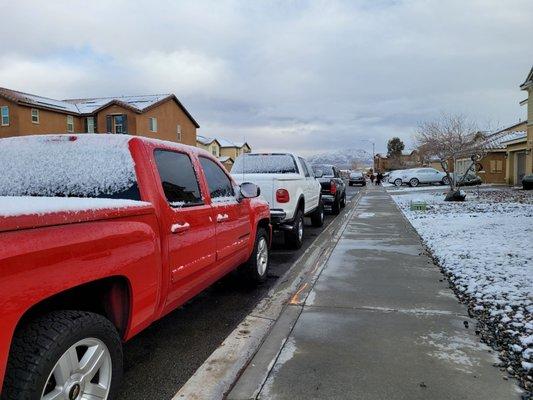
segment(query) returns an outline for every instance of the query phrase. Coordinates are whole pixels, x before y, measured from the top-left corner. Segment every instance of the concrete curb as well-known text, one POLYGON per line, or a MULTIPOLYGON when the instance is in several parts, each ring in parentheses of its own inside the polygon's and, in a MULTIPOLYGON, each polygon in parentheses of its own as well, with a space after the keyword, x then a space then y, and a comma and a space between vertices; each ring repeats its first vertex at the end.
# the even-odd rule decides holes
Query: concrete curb
POLYGON ((172 400, 190 399, 190 400, 223 399, 259 348, 286 306, 290 303, 297 304, 307 296, 309 288, 316 279, 321 270, 320 266, 328 259, 335 244, 352 216, 364 190, 362 190, 348 203, 344 213, 323 230, 315 240, 280 279, 277 283, 252 311, 234 330, 197 370, 194 374, 174 396, 172 400))

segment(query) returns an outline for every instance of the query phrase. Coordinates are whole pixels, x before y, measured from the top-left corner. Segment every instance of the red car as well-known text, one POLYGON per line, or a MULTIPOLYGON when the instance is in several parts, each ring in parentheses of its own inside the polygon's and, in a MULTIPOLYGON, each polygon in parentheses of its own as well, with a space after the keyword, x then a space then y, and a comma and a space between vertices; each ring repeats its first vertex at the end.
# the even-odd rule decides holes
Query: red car
POLYGON ((193 147, 162 141, 124 135, 82 134, 30 136, 0 140, 0 309, 0 386, 3 399, 47 399, 114 398, 122 377, 122 343, 188 300, 226 274, 239 267, 244 277, 254 283, 262 283, 267 277, 271 232, 268 204, 257 197, 260 190, 252 183, 236 184, 218 161, 207 152, 193 147))

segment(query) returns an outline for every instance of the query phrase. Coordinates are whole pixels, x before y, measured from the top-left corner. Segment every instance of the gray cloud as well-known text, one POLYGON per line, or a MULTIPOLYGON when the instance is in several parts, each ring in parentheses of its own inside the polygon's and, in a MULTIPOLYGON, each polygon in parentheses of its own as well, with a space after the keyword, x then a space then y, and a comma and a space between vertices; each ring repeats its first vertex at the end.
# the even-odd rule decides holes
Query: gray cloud
POLYGON ((245 1, 71 1, 40 2, 36 1, 2 2, 4 19, 0 27, 0 37, 5 38, 0 59, 0 85, 59 98, 163 92, 175 92, 201 124, 201 133, 239 140, 244 137, 257 149, 295 149, 307 154, 320 150, 348 147, 371 148, 363 139, 374 139, 378 152, 384 149, 388 138, 394 135, 409 141, 418 121, 434 117, 444 111, 465 113, 483 124, 490 120, 493 125, 510 124, 525 116, 525 109, 517 104, 526 95, 517 88, 531 67, 533 52, 531 47, 533 2, 527 0, 495 1, 292 1, 251 2, 245 1))

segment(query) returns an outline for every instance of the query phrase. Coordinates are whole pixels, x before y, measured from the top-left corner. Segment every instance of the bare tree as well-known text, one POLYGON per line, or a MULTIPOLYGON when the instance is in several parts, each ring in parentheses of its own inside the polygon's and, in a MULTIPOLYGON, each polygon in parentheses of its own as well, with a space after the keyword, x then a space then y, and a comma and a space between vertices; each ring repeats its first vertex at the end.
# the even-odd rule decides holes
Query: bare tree
POLYGON ((484 136, 480 133, 476 123, 470 120, 463 115, 443 114, 439 119, 423 122, 419 124, 415 137, 417 143, 424 156, 437 160, 446 174, 446 181, 450 187, 450 195, 446 198, 452 198, 453 194, 457 192, 457 183, 460 183, 466 176, 469 171, 475 170, 476 165, 484 154, 484 136), (455 178, 458 174, 450 175, 452 165, 455 166, 455 163, 458 158, 470 158, 472 162, 469 167, 460 178, 457 182, 455 178))

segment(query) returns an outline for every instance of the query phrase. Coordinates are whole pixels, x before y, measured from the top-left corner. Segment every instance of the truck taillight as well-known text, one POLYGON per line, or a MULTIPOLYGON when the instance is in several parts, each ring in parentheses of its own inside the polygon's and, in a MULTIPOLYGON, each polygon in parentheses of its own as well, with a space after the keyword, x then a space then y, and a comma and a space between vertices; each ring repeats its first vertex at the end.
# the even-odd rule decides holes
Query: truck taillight
POLYGON ((330 193, 333 195, 335 195, 337 191, 337 186, 335 182, 336 181, 331 181, 330 184, 330 193))
POLYGON ((290 198, 289 193, 286 189, 278 189, 276 192, 276 201, 279 203, 285 203, 289 202, 290 198))

